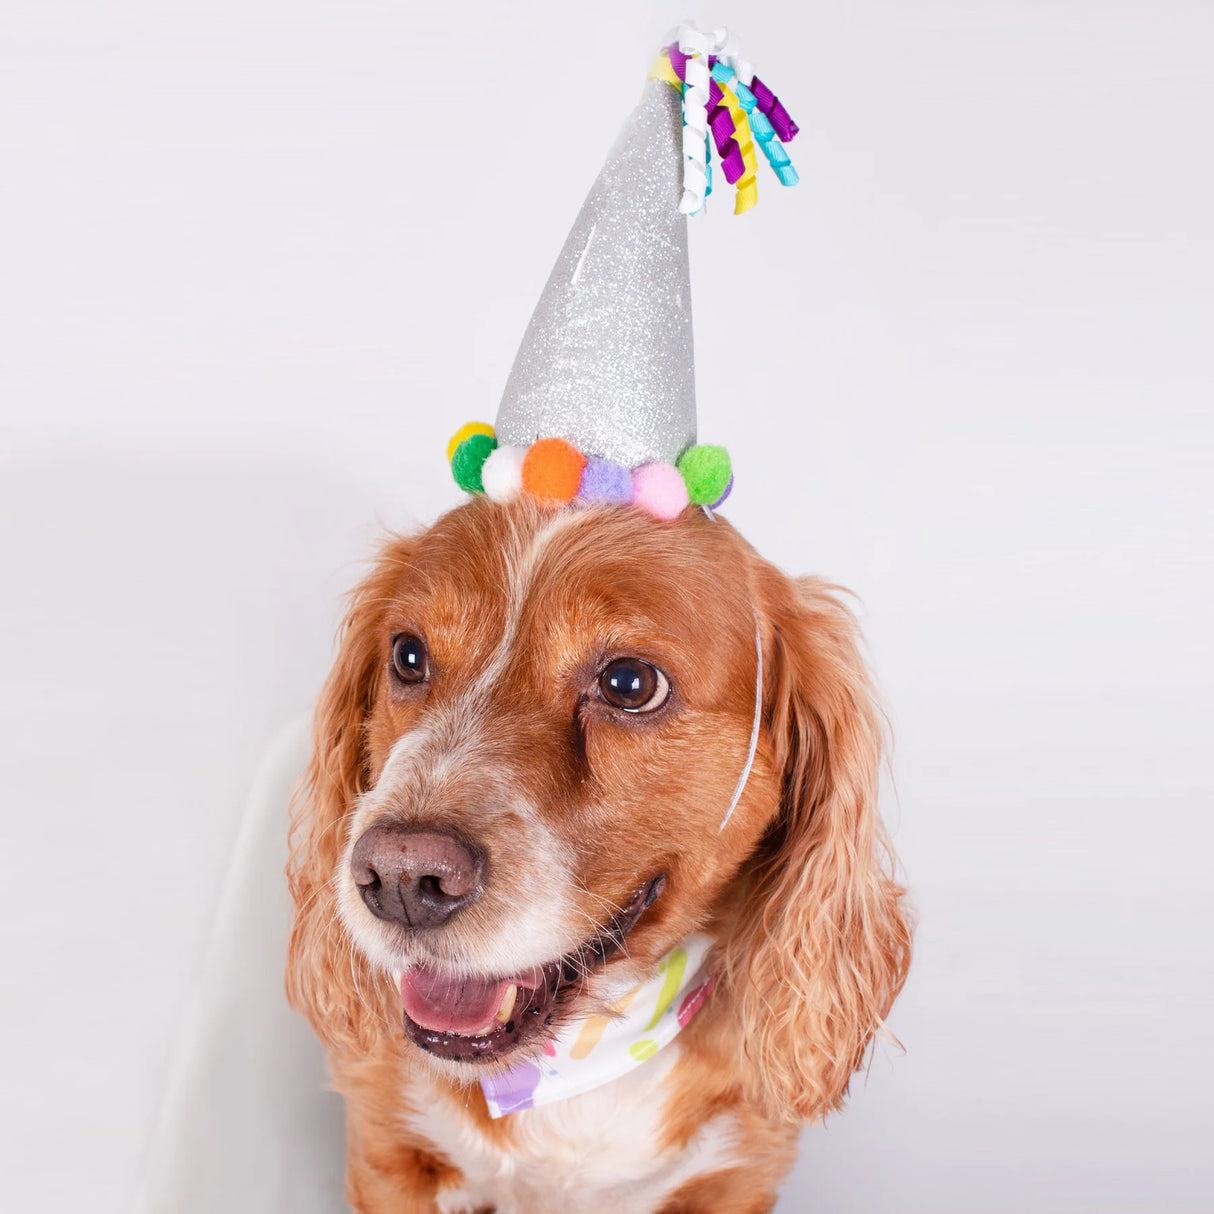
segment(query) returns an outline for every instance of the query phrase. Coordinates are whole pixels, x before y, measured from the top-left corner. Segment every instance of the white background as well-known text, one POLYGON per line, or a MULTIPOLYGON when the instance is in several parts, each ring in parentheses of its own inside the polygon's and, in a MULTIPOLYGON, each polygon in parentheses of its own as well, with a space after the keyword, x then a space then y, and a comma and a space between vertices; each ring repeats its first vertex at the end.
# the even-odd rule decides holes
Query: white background
POLYGON ((272 739, 308 708, 326 668, 340 601, 382 529, 415 525, 459 501, 441 454, 448 433, 470 417, 492 418, 516 345, 561 241, 663 34, 681 17, 731 25, 801 124, 796 191, 761 176, 759 209, 740 219, 720 204, 692 232, 701 434, 732 448, 738 483, 727 516, 789 571, 820 571, 856 590, 897 740, 888 813, 921 917, 913 975, 891 1021, 907 1052, 883 1047, 845 1114, 809 1134, 781 1210, 833 1212, 1199 1211, 1214 1207, 1211 1125, 1211 365, 1214 331, 1214 188, 1210 152, 1214 10, 1205 3, 852 0, 848 3, 418 5, 255 0, 155 4, 2 0, 0 15, 0 526, 3 537, 0 854, 3 1050, 0 1205, 15 1210, 129 1211, 249 786, 272 739))

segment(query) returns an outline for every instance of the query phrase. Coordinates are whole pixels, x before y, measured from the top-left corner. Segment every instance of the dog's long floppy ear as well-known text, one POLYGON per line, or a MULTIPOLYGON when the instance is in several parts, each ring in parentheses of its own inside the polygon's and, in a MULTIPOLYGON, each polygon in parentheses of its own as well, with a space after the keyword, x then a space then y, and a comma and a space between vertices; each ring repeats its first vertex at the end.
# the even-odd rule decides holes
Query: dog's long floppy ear
POLYGON ((883 732, 859 649, 856 622, 826 585, 815 579, 790 580, 768 565, 757 576, 765 662, 764 716, 782 781, 780 812, 754 860, 749 889, 736 927, 725 944, 725 972, 741 1009, 746 1069, 756 1095, 772 1115, 791 1121, 820 1117, 839 1106, 871 1040, 906 978, 912 934, 892 872, 894 863, 876 807, 883 732))
POLYGON ((341 629, 339 653, 315 709, 312 758, 293 806, 288 882, 295 907, 285 982, 290 1003, 307 1017, 318 1036, 330 1050, 368 1052, 386 1021, 384 985, 345 935, 337 911, 337 869, 346 841, 346 820, 367 783, 364 729, 384 663, 383 614, 406 566, 413 542, 398 538, 385 549, 371 573, 355 591, 341 629))

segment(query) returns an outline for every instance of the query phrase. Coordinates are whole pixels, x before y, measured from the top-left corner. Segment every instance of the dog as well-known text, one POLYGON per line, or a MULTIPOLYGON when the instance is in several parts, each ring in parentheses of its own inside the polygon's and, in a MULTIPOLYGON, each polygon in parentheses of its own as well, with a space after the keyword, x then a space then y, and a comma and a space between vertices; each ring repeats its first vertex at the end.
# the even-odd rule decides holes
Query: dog
POLYGON ((289 882, 296 909, 288 956, 288 994, 324 1044, 347 1111, 349 1205, 363 1214, 759 1214, 772 1208, 804 1124, 838 1108, 907 975, 913 933, 876 802, 883 733, 852 617, 834 588, 815 578, 790 579, 760 556, 727 521, 695 508, 666 523, 625 508, 544 508, 477 498, 448 512, 425 532, 390 540, 351 599, 336 661, 317 707, 313 757, 294 813, 289 882), (654 1058, 585 1094, 492 1119, 478 1081, 542 1052, 564 1025, 618 1014, 618 996, 648 979, 671 949, 696 932, 709 940, 710 988, 696 1017, 654 1058))

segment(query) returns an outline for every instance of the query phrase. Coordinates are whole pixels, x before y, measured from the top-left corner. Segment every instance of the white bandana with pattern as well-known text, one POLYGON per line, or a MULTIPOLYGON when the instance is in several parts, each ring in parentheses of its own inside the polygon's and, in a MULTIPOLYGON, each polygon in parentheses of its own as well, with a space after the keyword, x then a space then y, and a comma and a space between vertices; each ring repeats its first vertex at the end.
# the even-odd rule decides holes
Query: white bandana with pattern
POLYGON ((656 975, 618 998, 611 1006, 614 1016, 594 1015, 569 1023, 545 1047, 541 1058, 520 1063, 503 1074, 482 1078, 481 1085, 493 1118, 586 1093, 642 1065, 677 1036, 702 1005, 714 984, 704 964, 711 942, 706 936, 692 935, 665 955, 659 964, 656 975))

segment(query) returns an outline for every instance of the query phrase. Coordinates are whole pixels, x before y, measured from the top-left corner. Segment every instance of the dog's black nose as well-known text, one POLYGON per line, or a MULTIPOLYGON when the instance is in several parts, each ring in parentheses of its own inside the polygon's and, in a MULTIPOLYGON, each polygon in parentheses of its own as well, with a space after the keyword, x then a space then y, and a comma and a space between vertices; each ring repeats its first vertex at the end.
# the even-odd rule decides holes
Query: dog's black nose
POLYGON ((454 912, 478 898, 483 890, 484 855, 449 833, 383 822, 368 829, 356 842, 351 858, 352 875, 368 908, 378 917, 411 928, 430 928, 444 925, 454 912))

